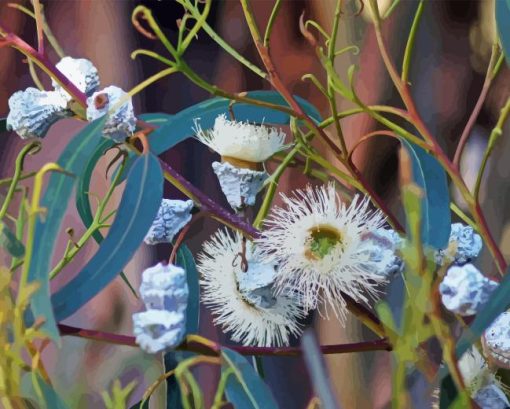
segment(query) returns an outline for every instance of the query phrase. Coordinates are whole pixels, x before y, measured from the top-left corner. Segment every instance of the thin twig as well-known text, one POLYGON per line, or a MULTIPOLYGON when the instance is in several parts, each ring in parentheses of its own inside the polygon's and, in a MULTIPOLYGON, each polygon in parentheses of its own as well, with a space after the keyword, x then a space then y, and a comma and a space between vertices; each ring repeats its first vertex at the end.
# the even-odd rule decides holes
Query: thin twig
MULTIPOLYGON (((207 347, 197 342, 185 340, 176 350, 187 351, 213 356, 219 355, 223 347, 227 347, 243 355, 260 355, 283 356, 297 356, 302 354, 300 347, 260 347, 240 346, 230 345, 226 346, 210 341, 211 345, 207 347)), ((135 337, 94 330, 80 328, 58 323, 58 327, 62 336, 73 336, 102 342, 106 342, 119 345, 137 347, 136 341, 135 337)), ((359 352, 372 351, 391 351, 391 346, 385 338, 373 341, 368 341, 356 343, 332 345, 324 345, 320 347, 323 354, 335 354, 359 352)))

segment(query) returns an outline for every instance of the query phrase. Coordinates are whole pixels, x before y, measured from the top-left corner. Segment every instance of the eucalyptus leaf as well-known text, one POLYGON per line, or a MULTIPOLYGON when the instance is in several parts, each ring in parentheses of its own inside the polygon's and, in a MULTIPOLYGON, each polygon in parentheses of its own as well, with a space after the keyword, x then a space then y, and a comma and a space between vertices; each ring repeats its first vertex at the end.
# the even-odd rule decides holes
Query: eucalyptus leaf
POLYGON ((39 409, 68 409, 69 407, 56 392, 51 385, 47 384, 37 373, 30 377, 28 374, 23 378, 22 387, 24 397, 37 403, 36 407, 39 409), (33 385, 35 381, 36 385, 33 385))
POLYGON ((510 0, 495 0, 495 13, 496 21, 498 32, 505 57, 508 65, 510 66, 510 0))
POLYGON ((6 122, 7 122, 6 118, 0 118, 0 132, 3 132, 7 131, 7 126, 6 122))
POLYGON ((12 257, 19 258, 23 257, 25 252, 25 248, 23 244, 18 240, 16 236, 4 223, 0 221, 0 247, 5 249, 12 257))
MULTIPOLYGON (((35 226, 34 249, 30 264, 28 282, 36 281, 40 283, 39 289, 32 298, 31 303, 32 312, 34 317, 44 317, 44 323, 42 329, 54 340, 60 341, 59 332, 56 325, 50 300, 49 278, 50 264, 58 234, 61 230, 61 225, 76 179, 59 173, 52 173, 40 206, 46 209, 44 219, 39 218, 35 226)), ((102 117, 90 123, 72 138, 60 156, 57 162, 64 170, 76 176, 80 176, 85 170, 86 166, 102 138, 102 129, 106 118, 102 117)))
POLYGON ((117 213, 108 234, 93 257, 73 279, 56 293, 51 298, 55 314, 58 320, 62 320, 70 316, 101 291, 105 286, 111 282, 131 259, 142 242, 156 215, 161 202, 163 190, 163 174, 158 160, 153 154, 142 154, 135 162, 127 177, 127 183, 120 202, 117 213))
POLYGON ((225 393, 228 400, 236 409, 277 409, 278 406, 270 389, 259 376, 254 369, 246 359, 246 358, 234 351, 224 347, 221 354, 222 360, 222 372, 231 369, 232 373, 228 378, 226 384, 225 393))
MULTIPOLYGON (((93 172, 100 158, 104 156, 105 151, 114 146, 115 142, 109 139, 104 139, 97 147, 94 153, 87 164, 85 169, 81 176, 79 177, 76 192, 76 206, 79 214, 85 227, 89 228, 93 221, 93 216, 89 198, 90 194, 90 183, 93 172)), ((136 292, 123 271, 122 270, 119 274, 130 290, 135 296, 137 296, 136 292)), ((92 235, 95 241, 99 244, 103 241, 104 238, 100 231, 96 230, 92 235)))
POLYGON ((401 142, 408 152, 412 161, 412 169, 414 182, 422 189, 424 196, 421 202, 421 224, 422 243, 436 249, 440 249, 445 248, 448 244, 451 226, 450 200, 446 173, 437 160, 420 147, 416 146, 401 138, 401 142))

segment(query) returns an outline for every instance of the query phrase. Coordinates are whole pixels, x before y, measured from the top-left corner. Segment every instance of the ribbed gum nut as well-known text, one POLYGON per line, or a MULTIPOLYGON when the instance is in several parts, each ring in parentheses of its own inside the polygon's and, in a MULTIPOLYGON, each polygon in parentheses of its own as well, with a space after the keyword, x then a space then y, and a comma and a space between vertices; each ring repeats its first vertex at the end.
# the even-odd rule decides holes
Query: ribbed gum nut
POLYGON ((194 205, 193 201, 189 200, 185 201, 179 200, 163 199, 157 214, 144 240, 146 244, 152 245, 160 243, 171 243, 175 236, 183 227, 189 223, 192 217, 191 212, 194 205))
POLYGON ((498 287, 498 283, 483 276, 477 268, 471 264, 466 264, 462 266, 453 266, 449 268, 439 287, 442 302, 446 309, 456 314, 467 316, 475 315, 489 299, 494 290, 498 287))
POLYGON ((142 281, 140 287, 140 293, 147 309, 162 309, 170 311, 176 311, 185 314, 187 306, 189 292, 187 282, 186 272, 180 267, 171 264, 165 265, 161 263, 147 269, 142 274, 142 281))
POLYGON ((263 169, 262 163, 258 162, 252 162, 236 158, 229 156, 221 156, 221 159, 222 163, 228 163, 238 168, 245 169, 260 171, 263 169))
POLYGON ((237 211, 247 206, 254 206, 257 193, 262 189, 264 182, 269 176, 265 171, 258 171, 245 168, 239 168, 227 162, 221 163, 213 161, 212 166, 214 171, 218 178, 222 190, 232 208, 237 211))
POLYGON ((43 138, 51 126, 60 119, 70 115, 67 109, 67 103, 60 93, 52 91, 43 91, 29 86, 26 90, 15 92, 9 99, 9 113, 6 121, 7 129, 15 131, 22 139, 33 138, 43 138))
POLYGON ((156 310, 152 309, 150 310, 133 314, 133 332, 136 338, 136 343, 146 352, 153 354, 174 349, 183 341, 186 330, 186 319, 185 314, 175 311, 156 310))
POLYGON ((510 312, 504 312, 498 316, 494 322, 486 329, 482 337, 482 344, 484 352, 489 362, 494 365, 501 368, 510 369, 510 312))
POLYGON ((261 308, 269 308, 275 305, 276 301, 273 291, 273 285, 276 278, 276 273, 274 265, 260 262, 258 260, 250 259, 248 261, 248 270, 243 272, 240 267, 236 272, 236 278, 239 291, 245 300, 249 303, 261 308))

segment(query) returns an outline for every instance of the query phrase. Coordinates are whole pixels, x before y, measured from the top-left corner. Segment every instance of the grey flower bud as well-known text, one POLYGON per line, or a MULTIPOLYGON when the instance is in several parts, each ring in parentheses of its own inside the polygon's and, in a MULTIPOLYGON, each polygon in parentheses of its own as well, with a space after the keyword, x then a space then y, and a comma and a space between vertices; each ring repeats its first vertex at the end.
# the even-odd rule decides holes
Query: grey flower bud
POLYGON ((264 171, 258 171, 242 168, 238 168, 227 162, 223 163, 213 162, 212 166, 214 171, 218 178, 221 188, 227 199, 230 205, 234 210, 238 210, 246 206, 254 206, 257 193, 262 189, 264 181, 270 176, 264 171))
MULTIPOLYGON (((99 78, 98 71, 91 61, 81 58, 76 59, 71 57, 63 57, 55 66, 82 92, 89 96, 91 96, 99 87, 99 78)), ((73 98, 57 83, 53 79, 52 84, 55 90, 61 93, 68 102, 73 98)))
POLYGON ((497 288, 498 284, 482 275, 478 269, 471 264, 466 264, 462 266, 453 266, 449 268, 439 287, 443 304, 449 311, 464 316, 475 315, 483 306, 488 300, 493 291, 497 288))
POLYGON ((194 205, 192 200, 186 200, 188 201, 177 200, 163 199, 155 219, 144 240, 146 244, 171 243, 175 236, 185 225, 189 223, 192 217, 191 212, 194 205))
POLYGON ((500 367, 510 369, 510 312, 504 312, 497 317, 496 319, 485 331, 482 338, 482 343, 484 347, 484 351, 490 362, 500 367))
POLYGON ((182 341, 185 335, 186 327, 186 319, 185 314, 175 311, 156 310, 152 309, 147 311, 133 314, 134 335, 135 335, 137 344, 145 351, 152 354, 176 348, 182 341))

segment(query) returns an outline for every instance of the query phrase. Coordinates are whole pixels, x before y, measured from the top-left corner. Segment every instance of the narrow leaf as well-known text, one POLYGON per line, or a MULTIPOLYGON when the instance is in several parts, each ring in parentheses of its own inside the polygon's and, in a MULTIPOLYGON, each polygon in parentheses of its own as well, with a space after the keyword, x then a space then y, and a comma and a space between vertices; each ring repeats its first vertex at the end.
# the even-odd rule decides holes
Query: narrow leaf
MULTIPOLYGON (((62 222, 76 179, 59 173, 53 173, 49 180, 47 188, 40 206, 46 209, 44 219, 39 219, 36 224, 34 242, 34 252, 31 260, 29 274, 29 282, 36 281, 40 282, 40 288, 32 299, 31 304, 32 312, 34 317, 44 317, 45 321, 42 328, 53 340, 59 340, 59 334, 52 311, 50 300, 49 278, 50 264, 55 245, 55 241, 61 229, 62 222)), ((62 153, 57 162, 63 169, 76 176, 81 175, 100 141, 102 137, 102 130, 105 118, 101 118, 85 126, 68 144, 62 153)))
POLYGON ((510 66, 510 0, 495 0, 495 13, 498 32, 505 57, 508 65, 510 66))
POLYGON ((228 377, 226 385, 225 392, 228 401, 237 409, 277 409, 278 406, 269 388, 259 376, 247 360, 241 355, 227 348, 222 348, 222 372, 231 369, 233 373, 228 377))
POLYGON ((4 132, 8 130, 7 129, 6 118, 1 118, 0 121, 0 132, 4 132))
MULTIPOLYGON (((97 147, 86 166, 85 170, 79 178, 76 191, 76 206, 79 214, 85 227, 89 228, 93 221, 93 216, 89 198, 90 196, 90 183, 93 172, 98 162, 106 150, 114 146, 115 142, 109 139, 104 139, 97 147)), ((137 293, 122 270, 119 274, 132 293, 137 297, 137 293)), ((100 231, 96 230, 92 235, 95 241, 99 244, 103 241, 104 238, 100 231)))
POLYGON ((5 249, 12 257, 19 258, 23 257, 25 250, 24 245, 18 240, 16 236, 4 223, 0 222, 0 247, 5 249))
POLYGON ((319 398, 321 402, 321 406, 325 409, 339 409, 339 405, 334 396, 325 364, 322 354, 312 330, 308 330, 303 335, 301 341, 301 347, 303 351, 303 356, 315 393, 319 398))
POLYGON ((146 154, 139 157, 135 162, 128 176, 126 186, 121 199, 115 219, 106 238, 101 244, 97 252, 74 279, 56 293, 52 298, 52 302, 56 318, 61 321, 75 312, 101 291, 104 287, 112 281, 130 260, 142 241, 153 221, 161 202, 163 187, 163 175, 157 158, 151 154, 146 154))
POLYGON ((450 200, 446 174, 444 170, 436 159, 421 148, 401 138, 402 145, 407 149, 412 161, 413 180, 423 190, 424 194, 421 205, 422 217, 422 243, 437 249, 441 249, 446 247, 448 243, 451 227, 450 200))

